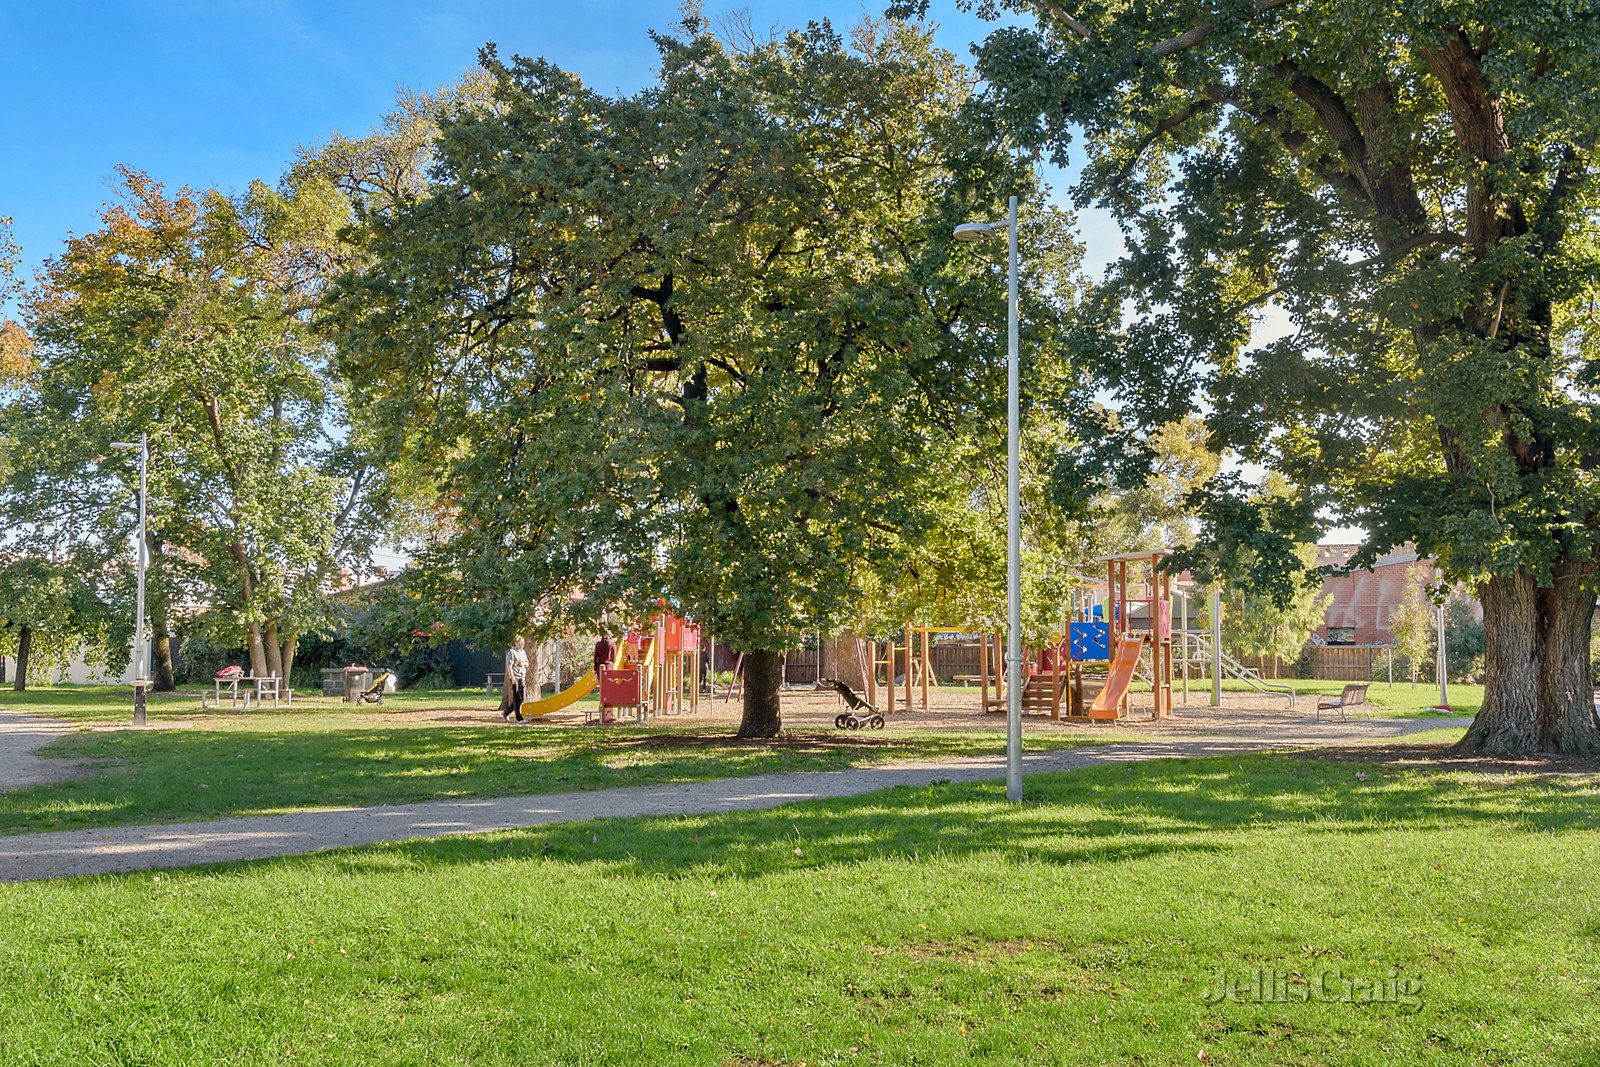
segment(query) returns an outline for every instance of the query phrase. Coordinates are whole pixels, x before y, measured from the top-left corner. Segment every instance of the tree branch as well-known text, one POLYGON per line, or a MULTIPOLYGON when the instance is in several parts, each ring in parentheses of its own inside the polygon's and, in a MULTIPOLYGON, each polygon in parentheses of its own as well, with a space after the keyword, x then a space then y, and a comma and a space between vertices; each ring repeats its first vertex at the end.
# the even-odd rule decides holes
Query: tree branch
MULTIPOLYGON (((1158 60, 1190 49, 1206 41, 1219 26, 1216 21, 1206 21, 1198 24, 1180 34, 1164 39, 1153 46, 1146 52, 1135 57, 1112 77, 1109 86, 1119 85, 1145 67, 1158 60)), ((1297 2, 1297 0, 1257 0, 1247 21, 1253 21, 1274 10, 1297 2)))
POLYGON ((1348 172, 1360 185, 1369 203, 1376 200, 1367 169, 1367 148, 1365 139, 1344 100, 1327 84, 1301 71, 1293 61, 1285 59, 1276 66, 1276 73, 1287 81, 1291 92, 1309 106, 1331 136, 1348 172))
POLYGON ((1193 101, 1184 110, 1164 119, 1134 147, 1129 159, 1109 184, 1109 188, 1114 191, 1119 189, 1135 168, 1146 149, 1163 136, 1216 105, 1214 101, 1202 97, 1193 101))
POLYGON ((1280 143, 1318 177, 1335 190, 1357 202, 1370 203, 1364 189, 1354 177, 1340 170, 1331 159, 1313 157, 1307 150, 1309 137, 1293 125, 1288 115, 1280 109, 1249 98, 1237 86, 1215 83, 1204 87, 1199 91, 1216 103, 1231 106, 1247 114, 1278 137, 1280 143))

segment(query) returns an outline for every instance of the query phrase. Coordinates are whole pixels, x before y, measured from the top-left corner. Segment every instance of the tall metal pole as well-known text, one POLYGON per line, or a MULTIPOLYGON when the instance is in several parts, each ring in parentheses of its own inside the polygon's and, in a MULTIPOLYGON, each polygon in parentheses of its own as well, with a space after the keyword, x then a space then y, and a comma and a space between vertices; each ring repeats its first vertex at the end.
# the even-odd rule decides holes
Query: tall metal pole
POLYGON ((1186 708, 1189 702, 1189 685, 1190 663, 1189 637, 1190 615, 1190 593, 1180 590, 1178 594, 1181 598, 1182 608, 1181 636, 1182 644, 1182 684, 1183 703, 1186 708))
POLYGON ((134 724, 146 725, 145 690, 148 678, 148 643, 146 635, 145 591, 146 585, 148 463, 149 454, 148 435, 143 434, 140 441, 139 533, 137 555, 136 627, 135 637, 137 664, 134 724))
POLYGON ((1009 251, 1007 372, 1008 380, 1007 438, 1008 454, 1007 479, 1007 615, 1008 625, 1007 754, 1006 791, 1008 801, 1019 802, 1023 799, 1021 737, 1022 657, 1020 567, 1020 387, 1018 345, 1018 197, 1012 196, 1009 201, 1008 232, 1009 251))
POLYGON ((1222 702, 1222 606, 1219 589, 1211 593, 1212 686, 1211 706, 1220 706, 1222 702))
POLYGON ((1442 601, 1437 608, 1437 670, 1440 696, 1439 707, 1448 709, 1448 676, 1446 646, 1446 606, 1442 601))

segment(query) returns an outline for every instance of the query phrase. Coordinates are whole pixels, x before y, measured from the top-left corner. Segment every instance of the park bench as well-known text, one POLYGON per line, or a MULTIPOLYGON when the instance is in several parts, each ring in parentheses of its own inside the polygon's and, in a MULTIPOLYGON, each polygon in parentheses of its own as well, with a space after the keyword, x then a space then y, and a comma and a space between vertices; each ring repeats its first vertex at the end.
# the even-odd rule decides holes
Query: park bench
POLYGON ((1337 699, 1319 699, 1317 706, 1317 721, 1321 722, 1322 711, 1339 709, 1341 722, 1346 720, 1345 712, 1347 708, 1367 706, 1367 697, 1368 683, 1353 683, 1345 686, 1337 699))

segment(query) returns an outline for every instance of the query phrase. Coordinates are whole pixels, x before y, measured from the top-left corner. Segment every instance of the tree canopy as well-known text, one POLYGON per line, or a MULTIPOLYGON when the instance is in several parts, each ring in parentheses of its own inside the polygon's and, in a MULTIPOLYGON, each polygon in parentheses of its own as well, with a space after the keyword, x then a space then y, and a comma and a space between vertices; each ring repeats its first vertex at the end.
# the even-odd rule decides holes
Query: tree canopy
MULTIPOLYGON (((543 60, 482 58, 495 86, 493 107, 466 111, 444 123, 428 190, 370 213, 365 254, 372 265, 342 283, 330 316, 351 374, 386 386, 366 397, 363 415, 388 428, 397 457, 427 465, 458 520, 426 555, 481 633, 639 612, 663 596, 747 655, 746 733, 776 732, 776 654, 812 631, 854 621, 874 591, 901 584, 914 547, 963 503, 964 479, 951 476, 962 431, 997 414, 1004 288, 997 262, 950 248, 955 223, 997 214, 1004 193, 1028 190, 1028 169, 963 119, 972 76, 915 26, 866 24, 848 41, 825 25, 737 47, 721 41, 692 18, 682 36, 659 36, 660 80, 635 96, 607 97, 543 60)), ((1029 320, 1044 331, 1055 286, 1040 283, 1029 320)), ((1062 261, 1039 250, 1040 270, 1062 261)))
POLYGON ((1585 655, 1595 596, 1600 461, 1593 310, 1600 295, 1597 142, 1600 137, 1600 11, 1590 4, 1394 2, 1092 0, 1038 8, 1038 25, 998 30, 980 48, 999 124, 1063 162, 1084 145, 1077 201, 1105 206, 1122 224, 1128 248, 1088 305, 1075 356, 1116 390, 1128 425, 1151 427, 1204 411, 1216 445, 1284 473, 1302 494, 1299 506, 1252 507, 1246 487, 1218 478, 1207 494, 1210 551, 1190 561, 1221 567, 1234 544, 1275 545, 1278 595, 1293 594, 1294 546, 1333 524, 1363 526, 1369 535, 1357 565, 1406 542, 1438 561, 1448 580, 1474 582, 1485 605, 1487 697, 1467 744, 1497 750, 1600 751, 1585 655), (1284 337, 1251 344, 1253 316, 1275 306, 1291 326, 1284 337))
POLYGON ((229 640, 247 639, 255 673, 289 674, 298 637, 323 618, 327 595, 364 564, 373 540, 382 535, 385 478, 362 458, 364 431, 346 422, 346 386, 333 372, 326 347, 309 332, 309 311, 340 258, 336 233, 350 218, 345 199, 326 182, 276 189, 259 182, 241 197, 186 190, 170 193, 144 174, 124 169, 119 199, 105 209, 100 229, 69 240, 63 253, 50 261, 24 300, 33 361, 22 386, 0 409, 0 437, 28 461, 14 465, 0 486, 10 548, 54 559, 43 541, 64 539, 87 565, 107 567, 126 552, 136 513, 138 465, 110 452, 110 442, 150 434, 150 607, 156 636, 158 681, 171 685, 168 616, 180 603, 206 609, 210 624, 229 640))

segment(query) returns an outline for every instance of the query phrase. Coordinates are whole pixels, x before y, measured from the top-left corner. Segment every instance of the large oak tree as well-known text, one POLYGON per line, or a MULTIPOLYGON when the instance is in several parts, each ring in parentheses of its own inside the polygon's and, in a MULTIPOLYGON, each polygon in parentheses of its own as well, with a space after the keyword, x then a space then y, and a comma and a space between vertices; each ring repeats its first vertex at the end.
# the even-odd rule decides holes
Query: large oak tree
POLYGON ((964 117, 972 75, 913 26, 866 26, 848 43, 825 26, 732 47, 692 20, 682 37, 660 37, 659 80, 634 96, 605 96, 544 61, 483 59, 496 84, 495 101, 444 123, 427 191, 401 191, 368 214, 367 266, 340 289, 331 316, 349 372, 371 384, 362 415, 387 429, 398 460, 432 470, 453 517, 421 558, 458 604, 458 629, 493 636, 639 611, 663 596, 746 654, 745 736, 777 733, 780 653, 814 631, 855 621, 865 597, 898 580, 914 548, 951 508, 953 441, 997 410, 1004 288, 997 258, 950 250, 953 224, 1000 213, 1003 194, 1029 190, 1028 170, 964 117))
POLYGON ((1490 752, 1600 752, 1587 653, 1600 569, 1600 430, 1596 371, 1600 104, 1600 12, 1593 3, 1279 0, 1064 0, 1031 6, 1038 24, 998 31, 981 48, 980 70, 997 86, 995 105, 1007 128, 1066 162, 1075 138, 1087 148, 1077 199, 1107 207, 1123 225, 1128 247, 1102 287, 1100 329, 1084 329, 1078 354, 1116 388, 1130 424, 1156 425, 1188 410, 1206 410, 1217 443, 1290 476, 1303 495, 1298 506, 1255 507, 1240 494, 1211 498, 1212 569, 1243 557, 1261 574, 1275 549, 1285 592, 1294 566, 1287 548, 1330 524, 1363 526, 1370 535, 1357 564, 1407 541, 1439 561, 1447 578, 1474 584, 1485 608, 1487 698, 1463 745, 1490 752), (1251 315, 1273 304, 1289 318, 1287 337, 1251 345, 1251 315))

